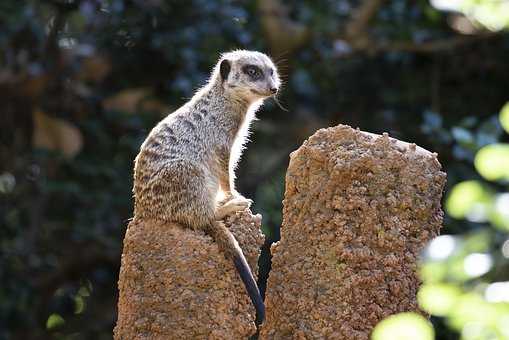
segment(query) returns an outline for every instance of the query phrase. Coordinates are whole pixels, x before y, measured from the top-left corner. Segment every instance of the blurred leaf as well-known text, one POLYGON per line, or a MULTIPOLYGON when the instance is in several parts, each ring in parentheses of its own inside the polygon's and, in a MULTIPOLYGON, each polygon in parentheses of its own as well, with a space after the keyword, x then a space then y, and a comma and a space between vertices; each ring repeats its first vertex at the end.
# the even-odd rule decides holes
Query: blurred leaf
POLYGON ((490 302, 509 302, 509 281, 507 282, 494 282, 487 286, 484 295, 486 300, 490 302))
POLYGON ((51 314, 48 318, 46 324, 46 328, 49 329, 53 329, 61 326, 65 324, 65 320, 58 314, 51 314))
POLYGON ((58 118, 48 116, 43 112, 39 110, 35 110, 33 114, 34 127, 33 138, 33 146, 37 148, 41 148, 60 152, 68 158, 73 158, 82 149, 83 143, 83 139, 81 133, 75 126, 70 123, 58 118))
POLYGON ((447 211, 451 216, 459 219, 467 217, 470 217, 474 219, 481 220, 486 216, 489 203, 492 201, 489 193, 479 181, 471 180, 469 181, 465 181, 455 185, 451 190, 447 198, 445 207, 447 211), (473 216, 473 212, 477 215, 478 216, 473 216))
POLYGON ((162 114, 167 114, 173 111, 171 108, 169 108, 167 104, 163 102, 153 98, 149 98, 142 101, 139 106, 140 106, 140 111, 143 112, 154 112, 162 114))
POLYGON ((427 246, 425 250, 425 254, 427 259, 434 260, 443 260, 448 258, 454 251, 458 246, 458 240, 455 236, 449 235, 442 235, 433 239, 427 246))
POLYGON ((498 31, 509 28, 509 2, 505 1, 489 0, 463 0, 459 8, 464 14, 472 20, 477 22, 484 26, 491 31, 498 31))
POLYGON ((490 144, 497 143, 502 134, 503 130, 499 122, 499 120, 495 115, 482 123, 478 129, 475 135, 477 147, 480 148, 486 145, 490 144))
MULTIPOLYGON (((47 86, 48 82, 48 76, 39 71, 35 73, 37 74, 27 76, 24 80, 22 86, 21 90, 23 91, 23 94, 29 97, 36 98, 42 95, 47 86)), ((31 67, 37 69, 41 67, 35 64, 31 67)))
MULTIPOLYGON (((441 261, 428 261, 423 264, 421 271, 421 275, 425 283, 429 284, 433 283, 448 282, 453 282, 457 284, 466 282, 474 277, 482 275, 491 268, 491 258, 486 258, 487 254, 480 254, 478 253, 488 252, 491 245, 491 235, 488 231, 482 230, 461 238, 457 237, 453 251, 449 256, 441 261)), ((441 238, 451 235, 445 235, 439 237, 432 241, 430 245, 441 238)))
POLYGON ((417 298, 418 298, 419 306, 425 311, 436 316, 446 316, 452 309, 462 293, 461 289, 458 286, 450 284, 438 283, 440 284, 424 284, 419 290, 417 298))
POLYGON ((473 278, 484 275, 486 273, 492 268, 493 264, 493 260, 490 254, 482 253, 473 253, 468 255, 464 258, 463 265, 464 271, 468 276, 469 278, 473 278))
POLYGON ((469 234, 464 237, 461 248, 461 252, 465 255, 475 252, 486 252, 490 248, 491 242, 491 238, 490 233, 486 230, 482 229, 469 234))
POLYGON ((507 102, 503 107, 500 113, 499 119, 502 126, 507 133, 509 133, 509 102, 507 102))
POLYGON ((496 337, 497 333, 500 334, 500 328, 503 327, 509 317, 509 304, 497 303, 489 303, 476 293, 467 293, 458 299, 458 302, 452 311, 448 320, 451 326, 459 331, 468 329, 474 325, 479 329, 481 334, 486 337, 478 337, 478 339, 505 339, 502 337, 496 337))
POLYGON ((416 313, 408 312, 406 313, 402 313, 390 316, 377 324, 372 334, 372 340, 434 340, 434 330, 430 322, 426 318, 416 313))
POLYGON ((85 310, 86 304, 85 299, 82 297, 84 296, 76 295, 74 299, 74 313, 77 314, 81 314, 85 310))
POLYGON ((92 56, 84 59, 82 63, 82 67, 78 74, 78 78, 82 80, 89 80, 95 82, 99 82, 103 80, 111 71, 111 64, 109 60, 104 57, 100 56, 92 56))
POLYGON ((476 155, 474 163, 476 170, 485 178, 492 181, 504 179, 509 181, 509 144, 493 144, 483 147, 476 155))
POLYGON ((12 174, 8 172, 3 172, 5 173, 0 174, 0 193, 3 194, 7 194, 12 192, 16 184, 16 179, 12 174))
POLYGON ((107 98, 103 102, 103 107, 105 110, 120 111, 130 113, 136 113, 140 109, 139 106, 140 102, 151 94, 151 88, 132 88, 130 89, 123 90, 112 96, 107 98))
POLYGON ((453 127, 451 131, 453 136, 457 142, 465 146, 469 146, 473 145, 474 141, 474 137, 470 131, 464 128, 460 127, 453 127))
POLYGON ((471 278, 465 271, 465 264, 464 262, 465 254, 458 254, 447 261, 447 275, 446 277, 448 281, 456 282, 454 283, 458 284, 462 284, 467 281, 471 278))
MULTIPOLYGON (((82 296, 83 297, 88 297, 90 296, 91 288, 83 286, 79 288, 78 295, 82 296)), ((90 283, 87 284, 90 285, 90 283)))
POLYGON ((429 131, 424 131, 427 132, 441 128, 443 123, 443 119, 439 114, 435 112, 430 110, 426 110, 423 115, 424 121, 422 127, 424 129, 429 129, 429 131))
POLYGON ((496 227, 501 229, 505 231, 509 231, 509 193, 503 193, 496 196, 494 206, 490 215, 490 220, 494 225, 496 227))
POLYGON ((447 264, 443 262, 426 262, 421 264, 419 273, 422 281, 428 283, 434 283, 439 282, 445 279, 448 271, 447 264))

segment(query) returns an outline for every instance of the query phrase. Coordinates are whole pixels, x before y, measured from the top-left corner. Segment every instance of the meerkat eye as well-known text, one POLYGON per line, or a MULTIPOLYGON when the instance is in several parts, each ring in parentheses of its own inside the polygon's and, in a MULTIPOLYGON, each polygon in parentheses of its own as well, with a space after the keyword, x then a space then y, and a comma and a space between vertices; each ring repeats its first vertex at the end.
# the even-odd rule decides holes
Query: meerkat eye
POLYGON ((263 74, 260 68, 254 65, 247 65, 243 67, 243 72, 251 77, 251 79, 255 80, 260 79, 263 77, 263 74))
POLYGON ((270 70, 270 74, 272 77, 274 73, 274 69, 271 68, 270 70))

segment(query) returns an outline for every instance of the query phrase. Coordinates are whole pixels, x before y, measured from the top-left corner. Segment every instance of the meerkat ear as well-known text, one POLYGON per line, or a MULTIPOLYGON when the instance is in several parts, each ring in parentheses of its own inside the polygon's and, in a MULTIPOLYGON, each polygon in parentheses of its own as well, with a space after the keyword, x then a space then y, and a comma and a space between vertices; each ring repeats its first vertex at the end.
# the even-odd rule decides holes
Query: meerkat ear
POLYGON ((223 81, 226 80, 228 76, 231 69, 230 61, 226 59, 225 59, 221 61, 220 68, 220 74, 223 81))

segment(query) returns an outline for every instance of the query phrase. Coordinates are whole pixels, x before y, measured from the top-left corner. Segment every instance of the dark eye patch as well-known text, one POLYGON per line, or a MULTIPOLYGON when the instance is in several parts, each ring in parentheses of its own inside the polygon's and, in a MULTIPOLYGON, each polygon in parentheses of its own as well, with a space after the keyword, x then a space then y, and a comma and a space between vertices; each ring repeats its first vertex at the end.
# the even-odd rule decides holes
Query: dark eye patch
POLYGON ((254 65, 246 65, 242 67, 242 71, 247 75, 253 80, 258 80, 262 78, 263 78, 263 71, 258 67, 254 65))

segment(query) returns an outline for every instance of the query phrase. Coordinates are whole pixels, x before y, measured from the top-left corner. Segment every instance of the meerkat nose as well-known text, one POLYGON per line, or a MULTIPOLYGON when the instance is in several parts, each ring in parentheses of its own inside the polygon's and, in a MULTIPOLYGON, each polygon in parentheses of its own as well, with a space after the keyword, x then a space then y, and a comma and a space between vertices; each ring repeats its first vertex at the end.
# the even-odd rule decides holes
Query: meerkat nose
POLYGON ((273 95, 274 94, 276 93, 278 89, 274 87, 272 87, 271 89, 270 87, 270 91, 273 95))

